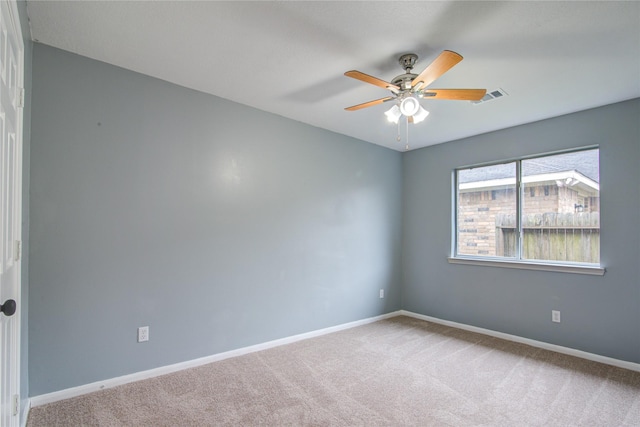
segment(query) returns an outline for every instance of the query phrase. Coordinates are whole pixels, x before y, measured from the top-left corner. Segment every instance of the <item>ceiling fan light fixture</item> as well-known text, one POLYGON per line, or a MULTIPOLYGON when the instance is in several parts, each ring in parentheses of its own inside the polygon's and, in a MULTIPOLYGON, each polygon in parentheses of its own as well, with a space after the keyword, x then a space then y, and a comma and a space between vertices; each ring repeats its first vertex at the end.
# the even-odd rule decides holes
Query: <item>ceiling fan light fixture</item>
POLYGON ((392 107, 384 113, 386 116, 388 121, 397 124, 402 114, 398 105, 395 105, 392 107))
POLYGON ((420 106, 418 111, 417 113, 413 115, 413 120, 414 124, 416 124, 422 122, 429 114, 429 112, 422 107, 420 106))
POLYGON ((403 115, 408 116, 412 116, 418 112, 421 107, 418 100, 413 97, 408 97, 401 101, 400 107, 400 111, 403 115))

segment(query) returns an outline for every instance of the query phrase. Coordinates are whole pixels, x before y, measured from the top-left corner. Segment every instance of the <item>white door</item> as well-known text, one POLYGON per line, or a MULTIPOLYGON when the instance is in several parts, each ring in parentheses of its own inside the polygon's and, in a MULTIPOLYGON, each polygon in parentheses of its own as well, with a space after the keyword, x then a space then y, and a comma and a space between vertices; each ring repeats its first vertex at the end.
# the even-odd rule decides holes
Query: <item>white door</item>
POLYGON ((0 136, 1 140, 0 161, 0 201, 0 301, 2 312, 0 316, 0 401, 1 408, 0 426, 19 426, 19 374, 20 330, 19 326, 20 308, 20 276, 21 263, 20 258, 21 222, 22 120, 22 110, 23 94, 21 89, 22 81, 23 47, 15 1, 0 0, 0 100, 0 136))

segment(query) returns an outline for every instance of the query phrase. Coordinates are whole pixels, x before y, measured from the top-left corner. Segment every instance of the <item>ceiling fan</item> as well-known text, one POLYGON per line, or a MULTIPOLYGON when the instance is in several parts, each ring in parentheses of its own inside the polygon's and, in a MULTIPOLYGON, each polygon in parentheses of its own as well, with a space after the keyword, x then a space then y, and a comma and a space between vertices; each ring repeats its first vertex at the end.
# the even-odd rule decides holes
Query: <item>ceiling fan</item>
POLYGON ((411 53, 400 56, 399 62, 405 73, 397 76, 390 82, 371 76, 356 70, 346 71, 346 76, 386 89, 392 92, 391 96, 386 97, 345 108, 349 112, 391 101, 396 101, 395 105, 385 113, 390 121, 397 123, 401 115, 407 116, 409 122, 416 123, 423 120, 429 113, 420 106, 418 98, 477 101, 483 98, 486 93, 486 89, 427 89, 428 86, 463 59, 458 53, 449 50, 445 50, 419 74, 410 73, 419 57, 415 54, 411 53))

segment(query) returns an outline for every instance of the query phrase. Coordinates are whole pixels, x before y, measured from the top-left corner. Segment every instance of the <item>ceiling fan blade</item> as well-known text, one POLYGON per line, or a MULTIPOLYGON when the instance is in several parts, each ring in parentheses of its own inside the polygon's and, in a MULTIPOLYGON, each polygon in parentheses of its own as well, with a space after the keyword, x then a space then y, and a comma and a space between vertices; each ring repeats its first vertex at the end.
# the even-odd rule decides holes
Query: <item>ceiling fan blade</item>
POLYGON ((399 87, 390 83, 380 79, 355 70, 351 70, 344 73, 344 75, 367 83, 372 84, 381 88, 391 90, 397 93, 400 89, 399 87))
POLYGON ((416 77, 412 82, 412 87, 416 87, 419 83, 423 83, 421 87, 426 87, 462 60, 462 56, 455 52, 447 50, 444 50, 441 54, 416 77))
POLYGON ((379 99, 360 104, 345 108, 345 110, 349 111, 353 111, 379 104, 383 103, 390 100, 394 99, 394 97, 387 97, 379 99))
POLYGON ((436 99, 459 100, 477 101, 483 98, 486 93, 486 89, 430 89, 422 91, 424 99, 436 99))

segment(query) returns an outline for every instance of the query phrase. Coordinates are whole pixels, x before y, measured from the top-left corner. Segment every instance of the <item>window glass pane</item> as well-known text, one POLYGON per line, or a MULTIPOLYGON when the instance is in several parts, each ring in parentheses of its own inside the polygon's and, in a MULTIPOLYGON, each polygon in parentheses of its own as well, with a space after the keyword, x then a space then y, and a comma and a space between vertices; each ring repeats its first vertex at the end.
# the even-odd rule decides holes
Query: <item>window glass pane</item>
POLYGON ((599 149, 589 150, 524 160, 521 164, 524 189, 522 203, 522 223, 523 227, 522 258, 532 260, 563 261, 586 263, 600 263, 600 235, 599 160, 599 149))
POLYGON ((516 163, 509 163, 476 168, 457 170, 457 255, 465 255, 495 257, 513 257, 517 256, 516 245, 516 163))

